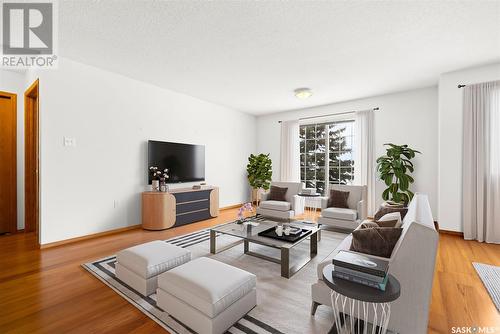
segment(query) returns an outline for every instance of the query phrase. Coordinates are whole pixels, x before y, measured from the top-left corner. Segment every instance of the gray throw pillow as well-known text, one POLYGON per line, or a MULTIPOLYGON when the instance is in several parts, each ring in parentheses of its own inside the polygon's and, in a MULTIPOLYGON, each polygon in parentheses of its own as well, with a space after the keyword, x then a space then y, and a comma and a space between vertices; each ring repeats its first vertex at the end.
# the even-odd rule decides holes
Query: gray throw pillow
POLYGON ((401 227, 401 216, 400 212, 392 212, 385 215, 375 222, 381 227, 401 227))
POLYGON ((399 212, 401 215, 401 220, 403 220, 408 211, 408 208, 398 208, 384 207, 380 207, 380 209, 376 212, 374 216, 374 220, 377 221, 385 215, 389 213, 395 212, 399 212))
POLYGON ((362 223, 360 228, 376 228, 380 226, 377 223, 373 222, 364 222, 362 223))

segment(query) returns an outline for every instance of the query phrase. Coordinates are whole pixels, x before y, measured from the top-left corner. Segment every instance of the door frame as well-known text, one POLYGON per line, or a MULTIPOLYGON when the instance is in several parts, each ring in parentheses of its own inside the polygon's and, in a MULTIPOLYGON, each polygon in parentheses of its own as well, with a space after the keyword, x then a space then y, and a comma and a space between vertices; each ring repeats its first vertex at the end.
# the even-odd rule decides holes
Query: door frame
POLYGON ((37 242, 39 246, 39 241, 40 221, 40 179, 39 175, 40 165, 40 149, 39 110, 39 78, 33 82, 33 84, 24 92, 25 126, 25 209, 25 232, 34 232, 38 235, 37 242), (27 174, 33 163, 34 171, 34 176, 32 185, 28 181, 27 174), (29 202, 27 199, 33 199, 29 202))
POLYGON ((7 92, 3 91, 0 91, 0 96, 5 97, 9 99, 13 102, 14 115, 13 124, 14 143, 13 174, 14 176, 12 180, 14 184, 13 189, 14 187, 14 204, 15 208, 13 214, 14 219, 10 222, 8 227, 9 229, 9 233, 13 234, 17 232, 17 94, 7 92))

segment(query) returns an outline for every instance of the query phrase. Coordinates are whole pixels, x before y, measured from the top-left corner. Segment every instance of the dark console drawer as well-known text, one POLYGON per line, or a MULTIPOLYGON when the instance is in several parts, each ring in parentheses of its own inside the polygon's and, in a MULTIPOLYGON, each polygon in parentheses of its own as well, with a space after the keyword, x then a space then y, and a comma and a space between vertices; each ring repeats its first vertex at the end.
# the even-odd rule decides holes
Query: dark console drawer
POLYGON ((191 211, 196 211, 202 209, 208 209, 209 207, 209 200, 207 199, 203 199, 201 200, 197 200, 188 202, 178 203, 177 203, 176 208, 176 212, 177 216, 178 214, 187 213, 191 211))
POLYGON ((172 193, 176 199, 177 204, 184 202, 193 201, 203 199, 209 199, 210 197, 210 191, 212 190, 201 190, 199 191, 186 192, 176 193, 172 193))
POLYGON ((191 223, 197 221, 199 221, 212 218, 210 215, 209 208, 199 211, 177 215, 176 218, 175 226, 178 226, 191 223))

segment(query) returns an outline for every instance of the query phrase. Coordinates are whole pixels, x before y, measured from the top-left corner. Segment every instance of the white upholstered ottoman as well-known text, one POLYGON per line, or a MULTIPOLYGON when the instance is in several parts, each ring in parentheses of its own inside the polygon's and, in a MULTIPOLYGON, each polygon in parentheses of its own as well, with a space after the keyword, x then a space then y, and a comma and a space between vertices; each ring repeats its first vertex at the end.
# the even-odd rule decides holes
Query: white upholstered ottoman
POLYGON ((190 328, 201 334, 214 334, 223 333, 253 308, 256 304, 256 276, 243 270, 209 258, 202 257, 175 268, 158 276, 157 305, 190 328))
POLYGON ((117 253, 117 262, 115 268, 116 276, 121 280, 137 291, 146 296, 155 292, 157 287, 157 278, 159 274, 190 261, 191 257, 191 253, 189 250, 158 240, 150 242, 125 249, 117 253))

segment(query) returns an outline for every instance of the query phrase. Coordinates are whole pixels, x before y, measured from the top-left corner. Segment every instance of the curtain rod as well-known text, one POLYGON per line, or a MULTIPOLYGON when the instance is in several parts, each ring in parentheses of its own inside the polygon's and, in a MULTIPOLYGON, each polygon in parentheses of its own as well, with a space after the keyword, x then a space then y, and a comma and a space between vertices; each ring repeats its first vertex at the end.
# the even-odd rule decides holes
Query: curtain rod
MULTIPOLYGON (((303 120, 315 118, 325 117, 339 115, 350 114, 355 112, 357 111, 348 111, 350 112, 335 113, 324 115, 313 116, 307 117, 299 118, 299 120, 303 120)), ((379 107, 376 107, 371 110, 375 111, 378 111, 379 109, 379 107)), ((281 119, 278 123, 282 123, 281 119)))
MULTIPOLYGON (((499 80, 492 80, 494 81, 490 81, 482 82, 483 83, 495 83, 500 82, 499 80)), ((465 87, 468 85, 462 84, 458 84, 458 86, 456 87, 461 88, 465 87)))

